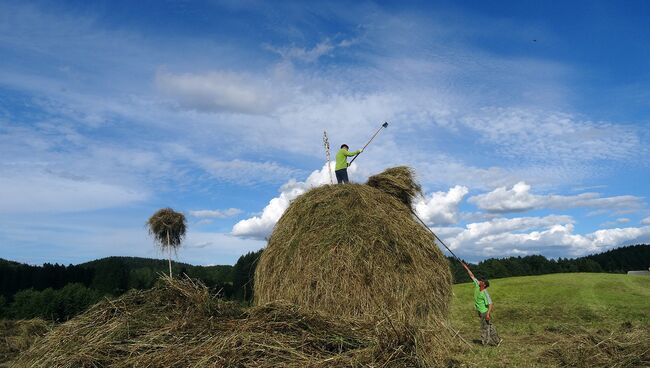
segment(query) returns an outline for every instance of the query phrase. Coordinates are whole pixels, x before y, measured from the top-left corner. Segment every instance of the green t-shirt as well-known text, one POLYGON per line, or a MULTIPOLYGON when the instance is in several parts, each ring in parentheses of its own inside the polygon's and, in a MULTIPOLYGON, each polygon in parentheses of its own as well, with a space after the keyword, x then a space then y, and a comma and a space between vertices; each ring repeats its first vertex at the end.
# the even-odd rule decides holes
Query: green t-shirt
POLYGON ((348 168, 347 157, 351 157, 356 155, 360 153, 361 149, 353 152, 349 152, 346 148, 342 148, 337 152, 336 157, 336 163, 335 170, 338 170, 348 168))
POLYGON ((474 295, 475 307, 478 312, 482 313, 486 313, 488 310, 488 306, 492 303, 491 299, 487 290, 485 289, 481 291, 480 288, 479 283, 477 279, 473 279, 474 285, 474 295))

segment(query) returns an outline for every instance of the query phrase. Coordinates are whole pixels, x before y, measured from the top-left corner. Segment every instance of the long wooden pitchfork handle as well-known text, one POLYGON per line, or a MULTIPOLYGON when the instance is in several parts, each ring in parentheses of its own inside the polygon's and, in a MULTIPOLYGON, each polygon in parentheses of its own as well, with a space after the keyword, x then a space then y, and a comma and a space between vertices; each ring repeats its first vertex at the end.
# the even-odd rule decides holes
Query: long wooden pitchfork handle
MULTIPOLYGON (((365 149, 379 133, 383 128, 387 128, 388 124, 388 122, 384 122, 381 126, 374 134, 370 139, 363 147, 361 150, 361 151, 365 150, 365 149)), ((360 153, 356 155, 355 155, 351 161, 349 162, 349 166, 360 154, 360 153)))

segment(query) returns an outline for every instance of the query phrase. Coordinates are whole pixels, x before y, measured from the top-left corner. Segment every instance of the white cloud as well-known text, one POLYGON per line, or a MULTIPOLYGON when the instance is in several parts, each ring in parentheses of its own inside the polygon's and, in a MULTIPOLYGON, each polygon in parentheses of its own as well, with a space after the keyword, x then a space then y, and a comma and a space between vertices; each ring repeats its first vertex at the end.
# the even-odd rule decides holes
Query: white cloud
POLYGON ((624 228, 604 229, 598 230, 583 237, 590 241, 590 244, 584 249, 588 251, 595 251, 607 249, 626 244, 646 242, 650 241, 650 226, 643 227, 632 227, 624 228))
POLYGON ((531 186, 523 182, 519 182, 510 189, 506 187, 500 187, 490 192, 471 197, 468 201, 475 204, 481 209, 487 211, 496 213, 519 212, 542 208, 548 208, 565 209, 578 207, 601 208, 623 211, 637 210, 643 208, 643 198, 629 195, 608 197, 602 197, 597 193, 584 193, 576 195, 567 196, 563 195, 537 195, 530 192, 531 186))
POLYGON ((459 205, 468 192, 468 188, 463 186, 455 186, 447 192, 435 192, 415 202, 414 207, 417 213, 422 219, 426 223, 430 225, 448 225, 458 223, 459 205))
POLYGON ((276 106, 278 95, 271 82, 260 77, 254 77, 239 73, 218 71, 201 74, 174 74, 167 72, 159 72, 156 76, 156 84, 163 93, 173 98, 184 108, 210 112, 229 112, 251 114, 261 114, 269 112, 276 106))
POLYGON ((356 41, 352 40, 343 40, 337 43, 333 43, 330 39, 325 39, 317 44, 311 49, 293 46, 289 47, 276 47, 269 45, 265 45, 265 48, 280 55, 283 59, 290 60, 296 60, 309 63, 313 63, 323 56, 331 54, 336 48, 344 48, 355 44, 356 41))
POLYGON ((2 196, 0 203, 0 212, 9 213, 70 212, 83 211, 124 206, 143 201, 149 197, 148 193, 140 190, 78 177, 64 176, 59 176, 44 172, 12 172, 0 174, 0 192, 2 196))
POLYGON ((534 196, 529 193, 530 186, 523 182, 519 182, 509 190, 505 187, 500 187, 491 192, 471 197, 468 201, 475 204, 480 208, 487 211, 496 212, 509 212, 526 211, 532 209, 538 204, 539 200, 534 196))
POLYGON ((628 223, 632 220, 628 218, 620 217, 622 218, 617 218, 617 219, 613 221, 609 221, 604 223, 600 225, 601 229, 603 227, 609 227, 616 226, 622 224, 628 223))
POLYGON ((642 220, 641 221, 642 224, 645 224, 650 225, 650 217, 648 217, 642 220))
POLYGON ((550 227, 560 223, 572 223, 571 216, 563 216, 552 215, 543 217, 525 217, 506 219, 508 218, 499 218, 484 222, 466 224, 466 229, 459 233, 451 243, 452 247, 456 247, 460 244, 471 242, 476 242, 500 234, 531 229, 550 227))
POLYGON ((236 208, 230 208, 223 210, 193 210, 189 211, 190 215, 200 218, 223 218, 232 217, 241 214, 243 210, 236 208))
POLYGON ((258 162, 236 159, 229 161, 225 161, 205 159, 200 163, 204 169, 215 177, 223 181, 246 185, 264 182, 280 182, 299 173, 299 171, 294 169, 283 166, 274 162, 258 162))
MULTIPOLYGON (((270 200, 268 204, 263 210, 261 215, 242 220, 235 224, 232 230, 233 235, 241 237, 259 239, 264 239, 270 235, 274 226, 288 207, 291 201, 308 190, 321 185, 330 183, 330 178, 327 165, 324 165, 322 169, 312 172, 304 182, 299 182, 292 179, 283 185, 280 189, 280 195, 270 200)), ((354 163, 348 170, 351 180, 355 179, 357 167, 354 163)), ((333 170, 334 166, 333 161, 328 169, 333 170)))

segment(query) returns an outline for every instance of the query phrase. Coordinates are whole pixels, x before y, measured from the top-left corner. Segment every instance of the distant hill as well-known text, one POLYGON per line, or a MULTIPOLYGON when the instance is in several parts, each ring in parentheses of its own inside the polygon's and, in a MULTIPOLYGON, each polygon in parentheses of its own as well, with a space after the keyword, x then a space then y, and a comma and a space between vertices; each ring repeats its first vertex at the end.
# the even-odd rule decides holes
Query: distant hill
MULTIPOLYGON (((131 257, 108 257, 80 264, 67 266, 47 263, 39 267, 0 259, 0 318, 28 319, 38 317, 59 322, 67 320, 92 305, 105 296, 118 296, 131 289, 149 289, 159 280, 159 274, 168 274, 168 260, 131 257)), ((197 266, 179 262, 172 263, 174 277, 185 275, 200 280, 214 292, 228 299, 251 300, 253 287, 252 280, 256 262, 261 252, 252 252, 241 256, 235 265, 197 266)))
MULTIPOLYGON (((113 256, 84 263, 76 266, 93 270, 93 279, 89 287, 93 288, 102 292, 118 294, 131 288, 144 289, 152 287, 159 273, 168 273, 168 260, 133 257, 127 257, 113 256)), ((186 275, 193 278, 202 280, 209 287, 228 288, 232 283, 232 272, 233 266, 228 265, 206 266, 199 266, 178 262, 172 262, 172 272, 176 275, 186 275)))
POLYGON ((598 254, 590 255, 582 258, 594 261, 600 265, 603 271, 615 273, 625 273, 632 270, 647 270, 650 266, 650 245, 644 244, 627 246, 614 249, 598 254))
POLYGON ((20 265, 20 263, 13 261, 8 260, 1 258, 0 259, 0 265, 20 265))
MULTIPOLYGON (((131 288, 141 289, 150 288, 156 280, 159 273, 168 273, 168 267, 167 260, 132 257, 118 257, 114 256, 96 260, 77 265, 63 265, 46 263, 41 266, 34 266, 0 259, 0 294, 9 300, 17 291, 26 289, 43 290, 48 288, 59 289, 70 283, 80 283, 103 294, 118 295, 131 288)), ((224 294, 229 294, 233 280, 232 271, 234 267, 229 265, 207 266, 198 266, 177 262, 172 262, 173 273, 177 275, 186 274, 190 277, 202 280, 209 287, 221 289, 224 294)))

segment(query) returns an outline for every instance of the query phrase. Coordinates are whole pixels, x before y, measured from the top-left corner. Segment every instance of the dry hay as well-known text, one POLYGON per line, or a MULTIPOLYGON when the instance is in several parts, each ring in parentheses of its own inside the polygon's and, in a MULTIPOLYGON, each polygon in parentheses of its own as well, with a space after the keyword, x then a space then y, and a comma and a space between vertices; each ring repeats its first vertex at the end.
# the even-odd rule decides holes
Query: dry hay
POLYGON ((625 368, 650 367, 650 328, 633 327, 629 322, 617 330, 599 330, 595 331, 582 328, 568 327, 562 330, 551 347, 543 353, 542 359, 552 361, 554 365, 561 367, 568 367, 589 368, 596 367, 625 368))
POLYGON ((163 208, 154 213, 148 220, 147 223, 150 235, 154 237, 161 248, 168 251, 176 250, 180 245, 186 234, 187 225, 185 216, 181 213, 177 212, 170 208, 163 208))
POLYGON ((30 320, 18 320, 14 321, 8 320, 4 320, 0 321, 0 367, 23 351, 27 350, 35 340, 44 335, 49 329, 48 323, 41 319, 32 319, 30 320))
POLYGON ((401 166, 399 167, 390 168, 379 174, 369 177, 367 185, 374 187, 397 198, 411 208, 413 198, 423 193, 421 187, 414 179, 414 171, 410 168, 401 166))
POLYGON ((447 260, 436 245, 433 236, 413 218, 410 205, 413 197, 420 192, 420 188, 413 178, 411 169, 397 166, 371 178, 367 184, 326 185, 312 189, 293 201, 277 224, 260 259, 255 273, 254 294, 256 304, 282 300, 338 316, 362 317, 370 319, 387 316, 395 320, 421 325, 446 318, 451 295, 451 277, 447 260))
POLYGON ((117 299, 103 301, 81 315, 57 327, 17 359, 15 367, 272 367, 422 367, 440 363, 430 357, 430 352, 420 346, 418 341, 427 337, 415 329, 385 321, 374 324, 365 321, 347 319, 310 312, 294 305, 274 303, 246 309, 237 304, 216 299, 205 286, 187 279, 175 280, 166 277, 154 288, 147 291, 132 291, 117 299))

